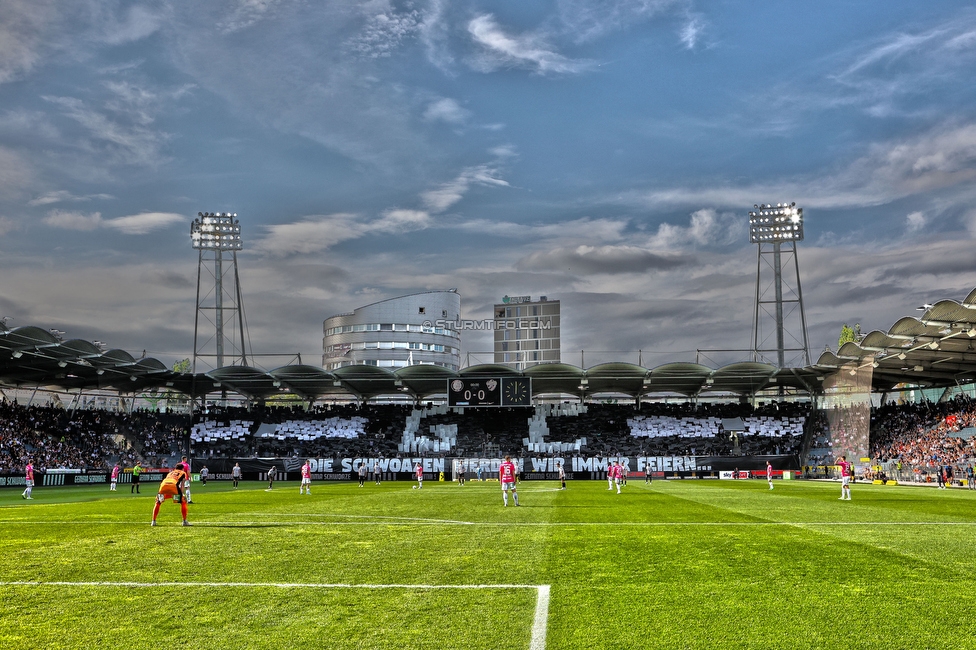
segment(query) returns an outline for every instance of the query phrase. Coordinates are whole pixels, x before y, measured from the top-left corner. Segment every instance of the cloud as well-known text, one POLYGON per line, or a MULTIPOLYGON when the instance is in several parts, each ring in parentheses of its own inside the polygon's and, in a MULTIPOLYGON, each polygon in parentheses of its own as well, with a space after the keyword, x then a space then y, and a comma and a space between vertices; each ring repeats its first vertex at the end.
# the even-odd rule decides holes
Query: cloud
POLYGON ((59 22, 58 8, 61 3, 54 0, 9 0, 3 3, 3 19, 0 23, 0 83, 11 81, 30 71, 46 53, 55 47, 47 37, 51 31, 59 22))
POLYGON ((157 31, 162 19, 145 6, 137 5, 130 7, 121 19, 116 17, 110 4, 90 1, 65 3, 55 0, 4 0, 2 8, 3 19, 0 23, 0 83, 20 78, 34 70, 39 64, 54 55, 66 52, 77 58, 85 58, 92 43, 122 44, 139 40, 157 31))
POLYGON ((680 247, 697 246, 726 245, 742 241, 746 224, 739 214, 730 212, 720 213, 713 208, 699 209, 690 215, 689 226, 674 225, 669 223, 661 223, 657 231, 648 241, 649 246, 656 249, 672 249, 680 247))
POLYGON ((425 205, 434 213, 440 213, 462 200, 471 187, 475 185, 501 187, 509 187, 509 183, 502 179, 498 178, 498 170, 488 163, 465 168, 455 179, 440 186, 439 188, 422 193, 421 198, 425 205))
POLYGON ((971 209, 966 211, 964 215, 961 217, 960 221, 972 237, 976 238, 976 209, 971 209))
POLYGON ((431 222, 429 213, 417 210, 391 209, 375 219, 369 220, 350 213, 310 216, 293 223, 264 226, 268 234, 256 243, 256 250, 275 256, 316 253, 326 250, 341 242, 360 238, 368 234, 399 234, 428 228, 431 222))
POLYGON ((798 87, 796 92, 779 93, 784 97, 795 97, 798 110, 816 110, 850 106, 857 107, 874 117, 886 117, 894 115, 914 115, 943 106, 952 95, 951 86, 962 84, 953 79, 967 79, 969 72, 976 63, 976 12, 967 10, 956 13, 948 22, 913 32, 896 32, 866 43, 858 43, 831 60, 837 69, 824 75, 818 71, 817 75, 830 83, 817 94, 798 87), (951 88, 947 94, 947 82, 951 88))
POLYGON ((218 30, 226 34, 242 30, 273 16, 281 0, 238 0, 230 17, 217 23, 218 30))
POLYGON ((145 271, 140 277, 140 281, 143 283, 171 289, 190 289, 195 287, 195 282, 192 278, 172 270, 164 269, 153 269, 145 271))
POLYGON ((718 185, 710 187, 677 187, 622 195, 624 202, 634 202, 645 207, 674 206, 706 203, 714 205, 746 207, 765 197, 788 197, 804 207, 839 208, 883 205, 899 199, 945 189, 965 187, 976 180, 976 124, 948 124, 899 140, 877 143, 868 147, 866 152, 838 170, 745 186, 718 185))
POLYGON ((693 50, 696 46, 701 37, 705 27, 702 19, 698 16, 690 16, 680 31, 679 36, 681 42, 686 49, 693 50))
POLYGON ((101 199, 106 200, 116 198, 108 194, 95 194, 80 196, 65 190, 59 190, 46 193, 27 202, 29 206, 37 206, 65 202, 81 202, 96 199, 101 199))
POLYGON ((520 271, 559 271, 574 274, 606 274, 639 273, 651 270, 668 270, 690 263, 690 258, 671 253, 658 253, 633 246, 597 246, 581 245, 573 248, 558 248, 547 251, 533 253, 517 261, 516 268, 520 271))
POLYGON ((135 235, 146 234, 188 220, 180 214, 151 212, 109 219, 103 219, 100 212, 85 214, 75 211, 53 210, 41 221, 49 226, 62 229, 82 231, 91 231, 101 228, 107 228, 116 230, 124 234, 135 235))
POLYGON ((918 211, 907 214, 906 221, 906 231, 910 234, 920 231, 926 225, 927 220, 923 212, 918 211))
POLYGON ((448 0, 430 0, 427 9, 423 14, 418 26, 419 37, 425 48, 428 60, 442 71, 448 72, 454 64, 454 58, 447 47, 449 31, 449 24, 446 17, 449 4, 448 0))
POLYGON ((624 232, 630 225, 629 221, 621 219, 606 219, 579 218, 574 220, 537 224, 518 223, 509 221, 477 219, 456 224, 452 227, 468 232, 491 236, 536 241, 545 240, 549 242, 585 241, 591 244, 606 242, 619 242, 625 237, 624 232))
POLYGON ((80 99, 71 97, 42 96, 45 100, 62 108, 65 115, 85 127, 92 138, 90 147, 105 154, 116 164, 136 164, 152 166, 162 162, 161 146, 170 136, 150 128, 156 112, 161 108, 159 100, 148 93, 140 98, 129 85, 107 84, 108 88, 117 95, 106 103, 106 110, 96 110, 80 99))
POLYGON ((3 236, 17 229, 17 224, 11 219, 7 217, 0 216, 0 236, 3 236))
MULTIPOLYGON (((364 23, 364 12, 384 12, 385 1, 359 3, 331 0, 324 2, 288 2, 239 7, 258 11, 246 35, 213 33, 213 24, 227 22, 223 4, 175 3, 171 8, 175 22, 187 27, 166 32, 177 55, 171 58, 182 76, 194 79, 195 84, 220 100, 233 115, 271 133, 297 135, 352 160, 369 165, 374 173, 390 175, 407 172, 421 179, 428 170, 424 164, 442 154, 423 131, 416 129, 418 101, 430 97, 429 91, 420 92, 410 83, 395 81, 407 59, 350 55, 350 36, 359 33, 364 23)), ((240 20, 230 20, 238 29, 240 20)))
MULTIPOLYGON (((848 67, 840 73, 840 77, 847 77, 877 64, 883 63, 886 67, 900 59, 913 56, 926 50, 930 51, 938 48, 947 42, 948 29, 944 27, 938 27, 927 31, 916 34, 898 33, 887 37, 881 42, 860 53, 848 67)), ((955 46, 966 42, 957 40, 955 46)))
POLYGON ((611 32, 631 27, 654 16, 665 14, 674 10, 681 10, 688 4, 686 0, 620 0, 610 3, 594 0, 558 0, 559 18, 569 33, 579 42, 591 41, 604 36, 611 32))
POLYGON ((530 69, 539 74, 562 74, 583 72, 595 67, 592 61, 570 59, 554 51, 542 35, 529 33, 520 35, 506 34, 489 13, 473 18, 468 24, 468 32, 480 49, 480 55, 473 60, 473 68, 487 73, 505 67, 530 69))
POLYGON ((976 29, 968 29, 970 30, 954 36, 944 43, 944 47, 948 50, 971 50, 976 49, 976 29))
POLYGON ((52 210, 47 216, 42 219, 42 222, 49 226, 62 229, 84 231, 91 231, 96 229, 102 224, 101 213, 97 212, 87 215, 77 212, 58 210, 52 210))
POLYGON ((428 228, 431 223, 430 215, 427 211, 400 209, 392 209, 387 211, 377 220, 368 225, 367 232, 398 233, 428 228))
POLYGON ((189 220, 184 216, 176 213, 147 212, 106 220, 101 224, 105 227, 114 229, 126 234, 138 235, 144 234, 165 228, 171 225, 184 223, 189 220))
POLYGON ((32 184, 34 176, 33 167, 19 153, 0 145, 0 196, 17 196, 32 184))
POLYGON ((360 237, 364 233, 356 214, 338 213, 337 214, 307 217, 299 222, 264 226, 268 234, 256 243, 256 249, 275 255, 304 254, 326 250, 339 242, 360 237))
POLYGON ((156 32, 161 22, 161 17, 142 6, 137 5, 130 8, 123 19, 110 21, 105 30, 105 42, 111 44, 122 44, 140 40, 156 32))
POLYGON ((505 144, 494 147, 489 150, 489 153, 500 159, 513 158, 518 156, 518 150, 516 146, 512 144, 505 144))
POLYGON ((427 107, 423 116, 425 120, 430 122, 441 121, 451 124, 462 124, 468 119, 470 112, 459 105, 455 100, 448 98, 443 98, 430 103, 427 107))
POLYGON ((365 3, 363 7, 364 12, 370 12, 366 18, 366 23, 362 30, 355 38, 350 41, 349 46, 352 51, 368 58, 382 58, 391 56, 392 52, 398 48, 404 39, 416 33, 420 28, 421 14, 416 10, 399 13, 394 11, 383 3, 382 10, 373 14, 376 3, 365 3))

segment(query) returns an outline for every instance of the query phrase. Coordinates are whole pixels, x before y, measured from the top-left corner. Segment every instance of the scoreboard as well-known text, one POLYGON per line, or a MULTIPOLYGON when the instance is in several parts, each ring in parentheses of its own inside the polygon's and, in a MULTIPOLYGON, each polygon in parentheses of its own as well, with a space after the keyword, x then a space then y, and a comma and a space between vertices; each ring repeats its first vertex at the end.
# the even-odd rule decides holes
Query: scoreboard
POLYGON ((525 377, 461 377, 447 380, 448 406, 488 407, 531 406, 531 378, 525 377))

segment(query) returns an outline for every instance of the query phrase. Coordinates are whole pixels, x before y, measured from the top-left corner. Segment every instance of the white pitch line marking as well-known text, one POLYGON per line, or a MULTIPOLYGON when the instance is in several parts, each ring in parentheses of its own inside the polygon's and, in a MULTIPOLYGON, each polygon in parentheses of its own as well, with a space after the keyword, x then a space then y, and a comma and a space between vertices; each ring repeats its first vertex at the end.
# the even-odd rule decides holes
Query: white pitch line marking
POLYGON ((532 630, 530 645, 530 650, 545 650, 546 644, 548 614, 550 595, 550 585, 541 585, 537 587, 537 601, 532 630))

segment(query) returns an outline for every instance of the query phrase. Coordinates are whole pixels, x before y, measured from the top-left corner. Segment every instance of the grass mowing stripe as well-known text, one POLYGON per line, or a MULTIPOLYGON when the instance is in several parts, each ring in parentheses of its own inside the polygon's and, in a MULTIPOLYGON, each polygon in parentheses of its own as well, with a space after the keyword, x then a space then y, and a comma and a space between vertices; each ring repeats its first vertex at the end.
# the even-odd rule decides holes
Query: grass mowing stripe
MULTIPOLYGON (((441 525, 448 526, 500 527, 606 527, 607 522, 474 522, 452 521, 366 521, 352 522, 231 520, 221 521, 195 520, 193 527, 285 527, 308 526, 396 526, 400 527, 441 525)), ((611 522, 614 527, 841 527, 870 527, 881 526, 904 527, 918 526, 927 527, 953 526, 966 527, 976 526, 976 521, 912 522, 898 521, 777 521, 716 522, 659 521, 655 522, 611 522)), ((0 522, 0 526, 25 525, 107 525, 148 526, 144 520, 103 520, 99 521, 83 520, 11 520, 0 522)), ((179 523, 166 522, 161 527, 179 527, 179 523)))
POLYGON ((178 588, 266 588, 289 589, 400 589, 408 590, 483 589, 536 589, 537 596, 531 632, 530 650, 545 650, 550 594, 550 585, 496 584, 467 585, 396 584, 297 583, 241 582, 176 582, 82 581, 78 582, 62 581, 0 581, 0 587, 22 586, 27 587, 41 587, 45 586, 68 587, 178 588))
POLYGON ((245 582, 195 582, 191 581, 149 582, 127 581, 26 581, 0 581, 0 586, 55 586, 78 587, 118 587, 141 588, 191 587, 236 588, 273 588, 290 589, 299 588, 322 589, 456 589, 546 589, 546 609, 548 606, 548 585, 512 584, 461 584, 456 585, 440 584, 382 584, 322 583, 311 583, 245 582))

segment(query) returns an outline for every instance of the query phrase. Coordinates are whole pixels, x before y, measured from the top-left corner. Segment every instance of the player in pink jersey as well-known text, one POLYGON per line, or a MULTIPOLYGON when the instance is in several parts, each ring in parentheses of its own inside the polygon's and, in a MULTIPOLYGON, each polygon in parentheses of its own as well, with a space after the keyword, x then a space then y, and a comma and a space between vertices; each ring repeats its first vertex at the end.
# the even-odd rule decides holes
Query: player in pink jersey
POLYGON ((618 462, 614 467, 615 484, 617 490, 617 494, 621 494, 621 488, 623 484, 624 480, 624 470, 622 462, 618 462))
POLYGON ((766 474, 767 480, 769 487, 769 491, 774 489, 772 477, 773 473, 773 469, 771 465, 770 461, 767 460, 766 469, 766 474))
POLYGON ((110 483, 110 491, 116 491, 118 478, 121 470, 119 465, 120 464, 116 463, 113 468, 111 472, 110 483))
POLYGON ((506 508, 508 504, 508 491, 511 490, 514 499, 515 507, 519 506, 516 481, 517 469, 510 456, 505 456, 504 461, 500 464, 499 471, 499 478, 503 495, 503 500, 506 508))
POLYGON ((417 462, 415 470, 415 474, 418 482, 417 489, 422 489, 423 479, 423 469, 421 463, 417 462))
POLYGON ((842 456, 836 460, 836 464, 840 467, 842 484, 842 495, 838 500, 851 500, 851 497, 849 483, 852 472, 852 465, 846 460, 846 456, 842 456))
POLYGON ((610 461, 607 471, 608 490, 613 490, 615 475, 615 471, 616 461, 610 461))
POLYGON ((306 460, 305 464, 301 467, 301 471, 300 494, 304 493, 310 495, 311 471, 310 460, 306 460))
POLYGON ((30 458, 25 468, 25 483, 26 489, 22 494, 22 498, 32 500, 32 491, 34 484, 34 470, 32 462, 30 458))

